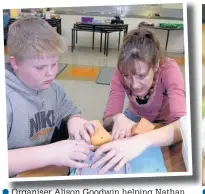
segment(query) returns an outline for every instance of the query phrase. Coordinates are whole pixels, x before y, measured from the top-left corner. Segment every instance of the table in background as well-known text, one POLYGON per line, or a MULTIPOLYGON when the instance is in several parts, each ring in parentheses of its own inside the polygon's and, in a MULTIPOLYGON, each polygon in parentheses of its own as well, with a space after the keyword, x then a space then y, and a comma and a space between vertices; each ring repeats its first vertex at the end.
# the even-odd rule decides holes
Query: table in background
MULTIPOLYGON (((167 49, 169 38, 170 31, 179 30, 183 30, 183 28, 167 28, 163 27, 149 26, 140 26, 141 29, 142 27, 145 28, 150 28, 160 30, 166 30, 167 31, 167 35, 165 47, 165 51, 167 51, 167 49)), ((184 51, 183 52, 184 54, 184 51)))
POLYGON ((92 50, 94 50, 95 40, 95 33, 97 32, 101 34, 100 41, 100 53, 102 50, 102 37, 103 33, 105 34, 104 49, 104 54, 108 55, 109 37, 109 33, 115 32, 119 32, 118 45, 118 49, 119 51, 120 43, 121 32, 124 31, 124 35, 127 34, 128 28, 128 24, 115 24, 91 23, 80 23, 78 22, 74 24, 72 30, 71 28, 72 33, 71 40, 72 44, 71 47, 72 53, 75 47, 75 43, 76 45, 78 41, 77 34, 78 31, 83 31, 92 32, 92 50))

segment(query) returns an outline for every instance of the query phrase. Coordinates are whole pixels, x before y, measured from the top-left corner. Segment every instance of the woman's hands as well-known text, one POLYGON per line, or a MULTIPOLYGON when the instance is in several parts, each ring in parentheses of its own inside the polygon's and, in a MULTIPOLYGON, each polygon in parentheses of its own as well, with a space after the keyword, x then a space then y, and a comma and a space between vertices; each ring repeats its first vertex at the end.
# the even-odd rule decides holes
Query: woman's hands
POLYGON ((131 135, 131 129, 136 123, 126 117, 124 114, 120 113, 121 114, 118 114, 114 116, 113 115, 114 124, 112 130, 112 136, 114 140, 119 139, 125 138, 126 137, 130 137, 131 135))

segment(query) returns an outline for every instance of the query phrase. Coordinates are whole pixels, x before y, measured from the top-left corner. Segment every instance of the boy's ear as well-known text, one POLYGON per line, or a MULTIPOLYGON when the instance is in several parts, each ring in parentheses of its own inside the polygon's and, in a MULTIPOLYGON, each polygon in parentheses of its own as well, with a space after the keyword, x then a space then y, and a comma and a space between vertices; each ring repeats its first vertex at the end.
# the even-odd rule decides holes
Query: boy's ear
POLYGON ((16 71, 18 70, 18 65, 16 61, 16 58, 12 56, 10 56, 9 59, 11 65, 13 70, 16 71))

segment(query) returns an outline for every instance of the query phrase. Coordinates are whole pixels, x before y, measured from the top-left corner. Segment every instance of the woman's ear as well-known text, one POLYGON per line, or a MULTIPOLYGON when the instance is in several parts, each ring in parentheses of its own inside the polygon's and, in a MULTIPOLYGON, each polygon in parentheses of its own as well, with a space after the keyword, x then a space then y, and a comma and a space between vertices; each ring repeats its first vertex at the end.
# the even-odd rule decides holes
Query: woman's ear
POLYGON ((18 66, 17 61, 16 63, 16 58, 12 56, 10 56, 9 59, 11 66, 14 71, 17 71, 19 67, 18 66))

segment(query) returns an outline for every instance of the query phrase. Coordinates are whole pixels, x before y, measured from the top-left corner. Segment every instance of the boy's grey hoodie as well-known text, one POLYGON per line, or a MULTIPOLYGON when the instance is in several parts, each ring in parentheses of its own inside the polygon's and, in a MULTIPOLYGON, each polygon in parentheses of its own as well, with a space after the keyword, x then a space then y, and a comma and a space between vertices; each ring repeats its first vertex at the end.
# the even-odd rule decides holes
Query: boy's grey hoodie
POLYGON ((62 87, 60 87, 56 81, 53 81, 48 89, 39 91, 35 91, 29 88, 16 76, 11 67, 9 63, 8 63, 5 70, 6 82, 6 95, 7 115, 8 149, 12 149, 26 147, 49 144, 54 131, 55 127, 59 127, 63 119, 73 114, 80 113, 79 109, 78 109, 66 95, 62 87))

